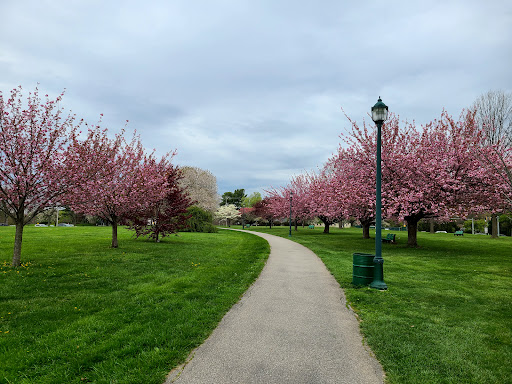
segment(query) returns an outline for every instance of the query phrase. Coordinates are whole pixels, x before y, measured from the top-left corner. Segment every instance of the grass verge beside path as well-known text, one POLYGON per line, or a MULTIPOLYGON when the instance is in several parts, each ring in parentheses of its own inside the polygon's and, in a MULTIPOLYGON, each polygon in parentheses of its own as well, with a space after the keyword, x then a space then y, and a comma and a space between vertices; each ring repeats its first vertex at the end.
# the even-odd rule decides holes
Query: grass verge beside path
MULTIPOLYGON (((343 288, 350 304, 360 318, 361 329, 368 343, 385 369, 389 383, 483 383, 512 383, 512 377, 512 242, 511 238, 492 239, 477 235, 465 235, 457 238, 451 234, 438 234, 418 233, 418 241, 422 248, 414 249, 406 248, 407 232, 396 232, 399 244, 383 244, 384 279, 390 289, 384 292, 368 288, 353 288, 352 283, 352 256, 353 252, 374 253, 374 239, 364 240, 360 229, 331 229, 331 234, 323 234, 321 229, 311 230, 307 228, 293 231, 291 239, 308 247, 320 257, 343 288)), ((249 227, 250 229, 288 238, 288 228, 249 227)))
POLYGON ((143 239, 133 240, 131 231, 119 230, 119 249, 109 249, 111 229, 107 227, 39 228, 29 227, 25 228, 22 255, 22 268, 10 268, 14 235, 13 227, 0 227, 0 383, 152 383, 161 384, 170 370, 185 360, 191 350, 203 342, 225 314, 258 276, 269 253, 268 243, 259 237, 225 230, 215 234, 197 233, 180 233, 179 237, 172 236, 157 244, 143 239))

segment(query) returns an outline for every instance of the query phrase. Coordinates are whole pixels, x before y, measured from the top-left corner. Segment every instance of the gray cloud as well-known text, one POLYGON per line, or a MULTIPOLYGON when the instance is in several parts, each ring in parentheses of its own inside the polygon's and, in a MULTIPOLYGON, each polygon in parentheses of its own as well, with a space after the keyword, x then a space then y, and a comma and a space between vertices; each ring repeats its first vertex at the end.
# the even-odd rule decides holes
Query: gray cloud
POLYGON ((512 90, 512 74, 509 68, 512 57, 512 5, 502 1, 455 0, 420 3, 405 1, 369 2, 246 1, 224 0, 198 2, 178 1, 86 1, 22 1, 0 3, 0 12, 4 16, 0 28, 0 89, 5 92, 20 84, 28 91, 38 83, 44 92, 54 96, 66 88, 65 106, 90 122, 96 122, 100 113, 104 114, 104 124, 115 132, 123 127, 126 119, 130 120, 129 129, 137 129, 148 149, 154 148, 161 154, 177 148, 177 163, 207 168, 217 176, 220 192, 242 188, 252 191, 285 184, 292 175, 320 166, 338 147, 340 133, 350 125, 339 107, 360 123, 379 96, 402 118, 424 123, 438 117, 444 107, 455 117, 480 94, 490 89, 512 90))

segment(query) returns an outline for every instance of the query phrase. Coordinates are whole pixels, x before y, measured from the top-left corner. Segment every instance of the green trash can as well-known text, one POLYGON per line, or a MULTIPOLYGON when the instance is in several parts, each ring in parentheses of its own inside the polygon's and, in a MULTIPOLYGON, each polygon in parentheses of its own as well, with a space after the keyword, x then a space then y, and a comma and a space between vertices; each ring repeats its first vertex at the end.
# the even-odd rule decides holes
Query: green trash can
POLYGON ((359 253, 353 253, 353 279, 352 283, 357 286, 368 285, 373 281, 374 267, 373 258, 374 260, 375 255, 371 254, 359 253))

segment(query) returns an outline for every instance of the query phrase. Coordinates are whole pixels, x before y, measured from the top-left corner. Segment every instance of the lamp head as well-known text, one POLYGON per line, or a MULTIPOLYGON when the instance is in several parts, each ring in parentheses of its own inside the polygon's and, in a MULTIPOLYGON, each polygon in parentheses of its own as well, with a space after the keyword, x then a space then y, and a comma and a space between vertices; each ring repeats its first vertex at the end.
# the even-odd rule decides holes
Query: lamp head
POLYGON ((388 106, 385 105, 382 101, 380 97, 379 96, 378 102, 371 108, 372 114, 372 119, 375 123, 379 123, 381 124, 387 119, 388 111, 388 106))

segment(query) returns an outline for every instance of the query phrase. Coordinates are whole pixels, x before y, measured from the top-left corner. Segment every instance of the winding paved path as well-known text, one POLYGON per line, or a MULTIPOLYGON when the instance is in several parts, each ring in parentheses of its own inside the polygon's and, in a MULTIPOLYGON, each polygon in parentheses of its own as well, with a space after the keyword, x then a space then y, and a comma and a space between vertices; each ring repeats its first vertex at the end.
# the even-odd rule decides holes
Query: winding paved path
POLYGON ((308 249, 290 240, 263 233, 249 232, 267 239, 272 249, 269 258, 260 276, 243 297, 226 315, 210 337, 190 355, 187 363, 171 372, 165 384, 228 384, 232 383, 263 384, 274 383, 282 384, 345 383, 350 384, 383 383, 384 374, 380 365, 363 344, 358 323, 352 311, 347 308, 344 293, 318 257, 308 249))

